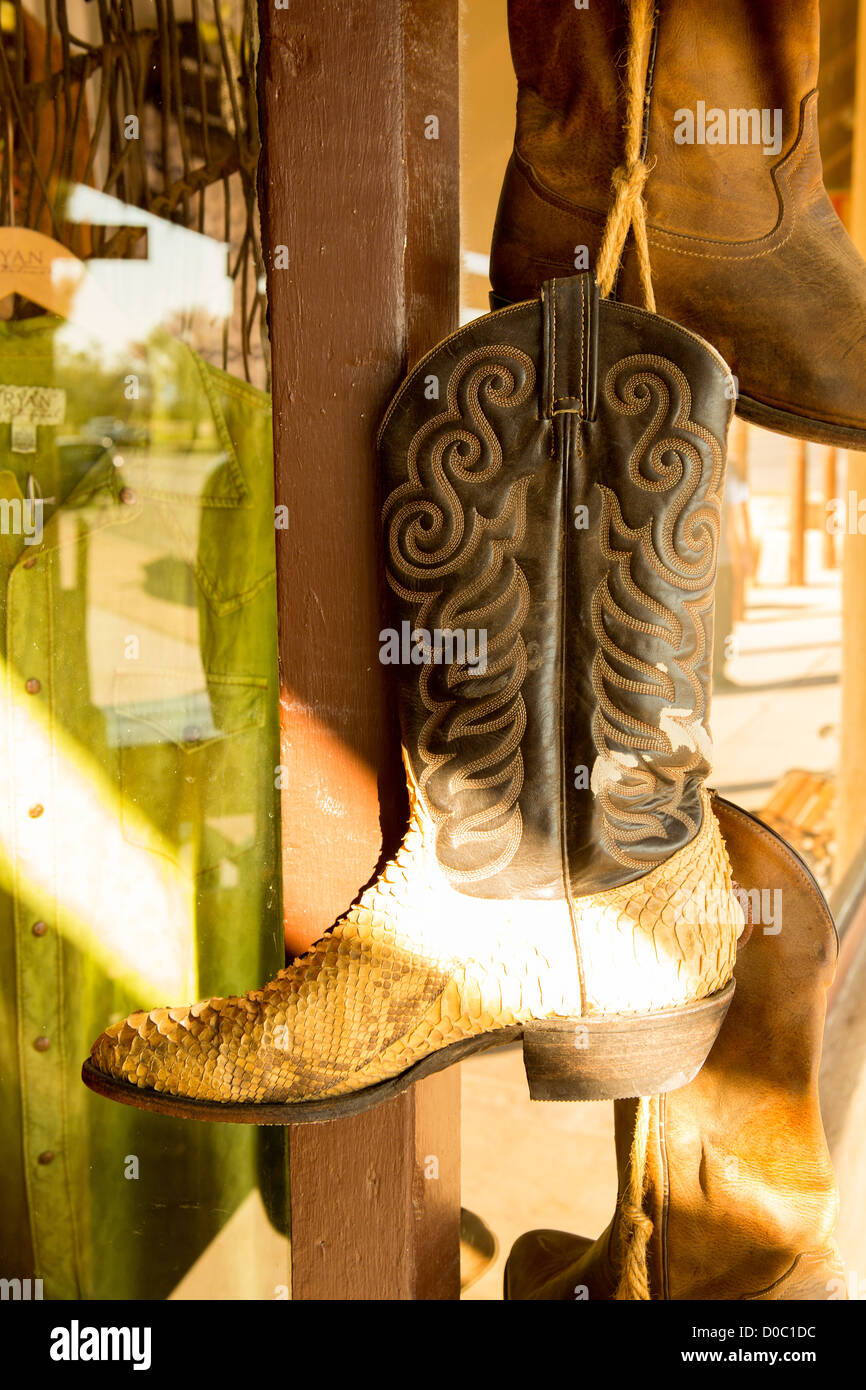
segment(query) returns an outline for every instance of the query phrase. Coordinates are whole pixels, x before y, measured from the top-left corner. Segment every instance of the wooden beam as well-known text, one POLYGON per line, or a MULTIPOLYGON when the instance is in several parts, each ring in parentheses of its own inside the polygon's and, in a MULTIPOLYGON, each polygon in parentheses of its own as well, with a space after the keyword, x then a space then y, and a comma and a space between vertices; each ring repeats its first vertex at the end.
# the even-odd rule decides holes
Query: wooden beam
MULTIPOLYGON (((301 950, 329 927, 397 846, 407 815, 393 698, 377 655, 383 607, 375 433, 389 398, 409 363, 456 326, 459 282, 457 0, 343 0, 336 6, 293 0, 286 10, 261 0, 260 110, 264 145, 260 184, 273 356, 276 501, 288 508, 288 530, 276 530, 281 677, 283 864, 286 938, 291 950, 301 950)), ((397 1100, 355 1119, 290 1130, 293 1299, 439 1299, 459 1297, 459 1080, 455 1071, 422 1083, 397 1100)))
MULTIPOLYGON (((862 857, 866 828, 866 649, 863 638, 866 628, 866 538, 856 534, 844 537, 842 567, 842 705, 836 864, 835 877, 839 882, 857 857, 862 857)), ((851 234, 862 256, 866 253, 866 0, 859 1, 856 60, 856 111, 852 173, 851 234)), ((866 454, 848 451, 846 490, 855 492, 860 499, 866 497, 866 454)))
POLYGON ((803 586, 806 581, 806 567, 805 552, 806 530, 807 454, 807 445, 802 441, 795 441, 792 447, 791 463, 789 533, 789 584, 793 586, 803 586))
MULTIPOLYGON (((866 1091, 866 1031, 862 1003, 866 982, 866 902, 862 869, 866 819, 866 653, 862 637, 866 620, 866 538, 849 532, 842 543, 842 700, 836 859, 834 869, 839 905, 840 955, 831 995, 821 1082, 822 1113, 840 1190, 841 1217, 837 1240, 847 1266, 851 1298, 866 1298, 866 1204, 862 1177, 864 1161, 863 1108, 866 1091)), ((866 0, 859 0, 856 57, 856 112, 852 166, 851 233, 861 254, 866 254, 866 0)), ((866 496, 866 454, 850 451, 847 456, 846 490, 853 490, 860 499, 866 496)))
POLYGON ((838 488, 837 448, 830 446, 824 450, 823 477, 823 494, 824 508, 822 514, 823 520, 822 543, 822 564, 825 569, 834 569, 837 564, 836 536, 828 525, 830 511, 827 505, 837 498, 838 488))
POLYGON ((326 1125, 290 1128, 292 1298, 304 1300, 442 1300, 459 1298, 459 1125, 446 1121, 457 1096, 452 1073, 443 1073, 411 1088, 405 1095, 371 1113, 326 1125))

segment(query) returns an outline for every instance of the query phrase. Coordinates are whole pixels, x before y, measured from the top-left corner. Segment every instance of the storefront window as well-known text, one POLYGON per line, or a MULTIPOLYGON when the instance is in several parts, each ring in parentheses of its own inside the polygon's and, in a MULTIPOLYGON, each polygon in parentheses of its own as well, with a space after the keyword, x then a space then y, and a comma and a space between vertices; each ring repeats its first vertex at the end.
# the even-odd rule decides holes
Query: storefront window
MULTIPOLYGON (((851 0, 824 0, 820 121, 814 86, 755 116, 749 178, 700 160, 674 170, 680 85, 707 117, 703 86, 733 84, 747 66, 762 94, 817 65, 817 5, 737 5, 704 33, 694 6, 627 0, 329 4, 235 0, 0 0, 0 1297, 25 1284, 47 1300, 282 1300, 290 1296, 289 1178, 295 1198, 294 1293, 458 1297, 458 1229, 464 1290, 499 1299, 506 1247, 535 1224, 544 1268, 564 1225, 592 1232, 594 1285, 559 1280, 564 1299, 672 1299, 667 1235, 677 1217, 687 1298, 766 1297, 784 1280, 835 1278, 834 1197, 816 1086, 834 928, 802 865, 748 816, 735 877, 736 806, 756 814, 802 856, 846 930, 865 918, 866 466, 840 442, 864 438, 852 368, 843 409, 820 399, 801 442, 796 391, 833 375, 806 370, 799 293, 808 280, 810 329, 832 287, 813 245, 787 271, 790 363, 745 406, 734 357, 741 318, 751 312, 751 369, 763 371, 762 323, 777 283, 686 273, 675 254, 722 262, 779 230, 783 175, 803 174, 791 219, 817 206, 819 133, 827 191, 814 244, 846 227, 866 254, 866 113, 851 0), (797 921, 784 937, 772 878, 781 863, 797 921), (81 1080, 91 1046, 116 1026, 123 1041, 81 1080), (747 1212, 724 1254, 736 1268, 714 1285, 717 1242, 747 1212), (672 186, 670 222, 653 220, 661 178, 672 186), (805 1209, 803 1249, 784 1221, 805 1209), (459 1168, 459 1074, 467 1112, 459 1168)), ((838 360, 862 351, 855 302, 838 360)))
POLYGON ((4 1274, 41 1278, 46 1298, 270 1297, 286 1281, 282 1133, 219 1125, 192 1126, 108 1102, 81 1086, 80 1067, 99 1031, 133 1011, 254 987, 283 964, 278 843, 276 631, 271 417, 264 284, 255 190, 259 141, 255 108, 256 6, 250 1, 154 5, 33 2, 0 7, 2 86, 0 401, 0 593, 3 605, 0 896, 3 1002, 0 1043, 4 1274), (258 1258, 234 1259, 240 1245, 258 1258))

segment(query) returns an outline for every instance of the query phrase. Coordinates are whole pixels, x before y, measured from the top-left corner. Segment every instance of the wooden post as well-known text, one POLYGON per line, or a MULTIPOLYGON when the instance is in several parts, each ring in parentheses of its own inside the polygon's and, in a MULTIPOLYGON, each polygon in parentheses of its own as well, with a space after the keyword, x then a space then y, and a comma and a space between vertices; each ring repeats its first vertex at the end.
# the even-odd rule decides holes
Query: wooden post
MULTIPOLYGON (((733 570, 733 593, 731 615, 731 628, 734 633, 738 624, 745 619, 746 593, 746 580, 752 569, 752 557, 747 503, 740 501, 735 515, 732 508, 728 509, 729 545, 733 570)), ((748 479, 748 441, 747 424, 740 416, 734 416, 729 429, 728 444, 728 486, 731 487, 731 479, 735 478, 742 483, 748 479)))
MULTIPOLYGON (((264 145, 260 181, 273 360, 276 500, 288 508, 288 530, 276 530, 281 670, 283 870, 287 943, 296 951, 324 933, 397 846, 407 815, 393 700, 377 656, 383 606, 375 431, 406 366, 456 326, 459 276, 457 0, 342 0, 338 6, 295 0, 286 8, 260 0, 262 44, 258 92, 264 145)), ((295 1299, 447 1299, 459 1297, 459 1078, 453 1069, 364 1116, 324 1125, 291 1127, 292 1295, 295 1299)))
POLYGON ((822 548, 822 564, 825 569, 834 569, 837 563, 837 550, 836 537, 827 524, 830 516, 827 504, 837 497, 838 478, 837 461, 837 449, 831 445, 825 450, 824 457, 823 500, 825 504, 823 511, 822 548))
MULTIPOLYGON (((839 883, 856 857, 862 857, 866 826, 866 643, 866 539, 858 534, 846 534, 843 545, 842 632, 842 703, 836 862, 834 866, 834 880, 839 883)), ((858 17, 855 120, 852 159, 851 233, 861 255, 866 254, 866 0, 860 0, 858 17)), ((848 451, 846 491, 854 491, 859 499, 866 497, 866 453, 848 451)))
POLYGON ((789 584, 793 586, 802 586, 805 582, 806 498, 807 482, 807 444, 802 441, 796 441, 793 446, 791 468, 791 505, 789 519, 789 584))

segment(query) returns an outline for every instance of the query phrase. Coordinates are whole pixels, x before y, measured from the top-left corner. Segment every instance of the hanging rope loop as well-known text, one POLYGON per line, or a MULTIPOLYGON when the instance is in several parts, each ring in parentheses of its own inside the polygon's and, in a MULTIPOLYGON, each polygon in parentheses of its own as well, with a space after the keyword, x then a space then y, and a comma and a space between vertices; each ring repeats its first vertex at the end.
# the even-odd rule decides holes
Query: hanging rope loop
POLYGON ((630 0, 630 30, 625 79, 626 98, 625 159, 614 171, 612 178, 613 201, 608 216, 597 260, 596 273, 601 295, 604 299, 611 294, 629 231, 633 229, 638 259, 639 274, 646 307, 653 313, 656 309, 651 273, 644 192, 647 177, 656 160, 646 161, 641 157, 648 57, 655 16, 655 0, 630 0))
POLYGON ((637 161, 627 166, 620 166, 615 170, 611 180, 613 189, 617 199, 622 200, 626 207, 631 218, 634 214, 637 204, 642 198, 644 188, 649 171, 648 165, 642 161, 637 161))
POLYGON ((619 1281, 615 1294, 615 1300, 649 1301, 648 1246, 654 1229, 653 1222, 643 1207, 647 1167, 647 1157, 651 1110, 651 1099, 645 1097, 638 1100, 628 1167, 628 1182, 620 1208, 620 1234, 623 1254, 619 1281))
MULTIPOLYGON (((646 182, 655 160, 645 161, 641 156, 646 95, 647 70, 655 16, 655 0, 629 0, 630 29, 625 78, 626 109, 624 162, 614 170, 611 181, 613 195, 596 264, 596 276, 603 299, 611 294, 629 231, 634 234, 640 280, 646 308, 654 314, 656 306, 652 282, 644 194, 646 182)), ((655 1226, 644 1208, 651 1101, 645 1097, 638 1100, 628 1167, 628 1180, 619 1211, 622 1264, 615 1299, 649 1301, 648 1247, 655 1226)))

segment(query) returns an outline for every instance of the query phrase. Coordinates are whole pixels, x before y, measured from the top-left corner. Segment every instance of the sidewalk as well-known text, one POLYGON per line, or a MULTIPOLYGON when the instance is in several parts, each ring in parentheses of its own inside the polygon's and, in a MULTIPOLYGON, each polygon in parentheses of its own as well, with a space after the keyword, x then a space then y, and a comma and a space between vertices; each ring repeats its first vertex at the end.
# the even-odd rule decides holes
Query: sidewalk
POLYGON ((779 523, 785 517, 775 498, 757 498, 751 509, 755 531, 761 538, 762 554, 758 580, 749 593, 745 617, 737 631, 737 652, 728 665, 728 676, 740 689, 713 695, 712 730, 715 749, 715 786, 725 796, 751 810, 759 811, 780 776, 793 767, 831 774, 838 768, 841 686, 841 570, 825 571, 820 566, 820 533, 807 533, 807 572, 812 582, 806 587, 789 587, 783 582, 787 560, 787 534, 779 523))

